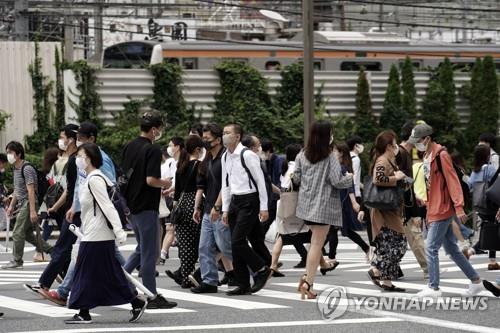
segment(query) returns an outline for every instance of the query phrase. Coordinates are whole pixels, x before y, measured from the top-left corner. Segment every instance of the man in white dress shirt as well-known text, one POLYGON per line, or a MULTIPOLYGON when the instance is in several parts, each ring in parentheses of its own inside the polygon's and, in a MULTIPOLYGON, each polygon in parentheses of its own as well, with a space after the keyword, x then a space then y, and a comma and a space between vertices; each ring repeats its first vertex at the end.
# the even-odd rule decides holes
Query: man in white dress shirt
POLYGON ((263 288, 273 271, 267 266, 264 258, 258 254, 268 250, 265 246, 263 229, 260 221, 266 221, 268 217, 268 202, 264 176, 261 168, 259 156, 252 151, 244 147, 240 142, 243 135, 242 127, 234 123, 223 128, 223 143, 227 150, 222 157, 222 201, 223 223, 229 224, 231 232, 231 240, 235 278, 239 284, 237 288, 228 292, 230 296, 254 293, 263 288), (249 267, 254 274, 254 285, 250 287, 249 267), (252 245, 250 248, 249 241, 252 245))

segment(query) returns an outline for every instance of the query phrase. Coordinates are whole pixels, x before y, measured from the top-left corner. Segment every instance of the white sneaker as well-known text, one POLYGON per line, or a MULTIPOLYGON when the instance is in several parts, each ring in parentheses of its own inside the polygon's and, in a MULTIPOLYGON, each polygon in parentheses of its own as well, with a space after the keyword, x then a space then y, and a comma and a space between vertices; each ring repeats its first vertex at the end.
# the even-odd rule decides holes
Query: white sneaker
POLYGON ((422 290, 416 294, 416 297, 421 298, 436 298, 441 297, 442 293, 441 290, 435 290, 429 287, 426 287, 426 288, 422 290))
POLYGON ((367 252, 365 257, 366 261, 366 263, 371 263, 371 262, 373 259, 375 255, 375 248, 371 246, 370 245, 368 252, 367 252))
POLYGON ((476 296, 477 295, 484 290, 483 284, 481 283, 470 283, 469 286, 468 290, 467 290, 461 295, 468 297, 476 296))

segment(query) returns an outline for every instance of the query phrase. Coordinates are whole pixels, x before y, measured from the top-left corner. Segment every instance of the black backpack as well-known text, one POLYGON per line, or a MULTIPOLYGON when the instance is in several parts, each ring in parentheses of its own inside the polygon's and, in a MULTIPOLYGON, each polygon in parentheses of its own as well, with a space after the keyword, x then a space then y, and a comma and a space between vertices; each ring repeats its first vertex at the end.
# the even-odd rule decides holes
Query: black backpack
MULTIPOLYGON (((52 207, 60 198, 64 192, 64 188, 63 187, 59 182, 55 182, 54 184, 49 186, 44 197, 44 201, 47 207, 48 208, 52 207)), ((65 175, 68 166, 67 162, 63 168, 62 173, 61 175, 65 175)), ((59 175, 55 166, 54 167, 54 172, 55 176, 59 175)))
MULTIPOLYGON (((469 205, 471 201, 470 189, 467 183, 463 181, 463 176, 466 175, 465 171, 459 166, 456 163, 452 162, 453 166, 454 169, 459 181, 460 185, 462 189, 464 204, 465 207, 469 206, 469 205)), ((444 176, 441 162, 440 155, 442 151, 447 150, 444 148, 437 153, 436 160, 439 172, 443 175, 443 178, 446 185, 446 179, 444 176)))
MULTIPOLYGON (((127 218, 130 214, 130 211, 127 206, 125 198, 121 194, 117 185, 109 186, 104 177, 100 175, 93 175, 100 177, 105 181, 107 189, 108 195, 110 199, 118 213, 123 229, 129 223, 127 218)), ((112 231, 113 228, 110 222, 106 216, 103 210, 99 205, 99 204, 95 199, 95 197, 90 187, 90 183, 88 185, 89 190, 94 199, 94 217, 96 214, 96 204, 98 205, 106 220, 107 225, 112 231)))
MULTIPOLYGON (((244 159, 244 153, 248 150, 250 149, 246 148, 243 148, 240 154, 241 163, 247 174, 249 179, 249 186, 251 190, 253 188, 252 185, 253 184, 257 190, 258 194, 259 190, 257 183, 253 177, 249 169, 248 168, 244 159)), ((271 179, 262 163, 260 163, 261 169, 263 173, 266 186, 266 191, 268 198, 268 206, 270 206, 272 197, 272 183, 271 179)), ((224 156, 225 161, 227 157, 227 151, 224 156)), ((228 179, 226 179, 226 183, 228 183, 228 179)))
POLYGON ((24 180, 25 180, 24 171, 26 166, 30 166, 35 170, 37 177, 37 181, 36 198, 39 205, 43 202, 46 194, 49 187, 49 183, 45 173, 35 167, 35 166, 28 162, 25 162, 21 168, 21 174, 24 180))

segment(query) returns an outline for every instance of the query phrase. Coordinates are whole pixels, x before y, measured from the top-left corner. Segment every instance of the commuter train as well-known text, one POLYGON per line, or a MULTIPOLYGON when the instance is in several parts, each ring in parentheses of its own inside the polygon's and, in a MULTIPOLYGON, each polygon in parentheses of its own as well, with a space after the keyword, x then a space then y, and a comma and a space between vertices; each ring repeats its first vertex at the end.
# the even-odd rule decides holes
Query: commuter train
MULTIPOLYGON (((300 61, 303 56, 302 41, 291 41, 253 42, 235 41, 174 41, 163 42, 143 41, 133 41, 121 43, 108 47, 105 51, 103 57, 103 68, 146 68, 148 65, 158 63, 164 60, 177 63, 187 70, 204 70, 211 69, 220 62, 224 60, 235 60, 248 63, 260 70, 278 70, 284 66, 300 61)), ((315 70, 336 71, 357 71, 362 67, 369 71, 389 71, 391 64, 401 65, 406 56, 410 57, 416 70, 436 67, 448 56, 457 71, 472 66, 476 57, 492 56, 495 60, 497 68, 500 71, 500 44, 461 44, 426 42, 414 42, 401 38, 397 40, 367 40, 363 41, 321 42, 316 41, 314 55, 314 66, 315 70)))

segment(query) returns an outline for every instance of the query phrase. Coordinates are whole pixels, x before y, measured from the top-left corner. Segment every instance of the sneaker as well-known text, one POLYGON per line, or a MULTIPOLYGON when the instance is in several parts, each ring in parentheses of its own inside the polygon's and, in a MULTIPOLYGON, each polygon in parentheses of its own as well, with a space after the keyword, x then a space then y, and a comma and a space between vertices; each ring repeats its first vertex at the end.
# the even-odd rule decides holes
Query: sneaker
POLYGON ((130 311, 131 317, 129 320, 129 322, 133 323, 138 321, 142 316, 147 307, 148 303, 149 302, 145 301, 139 300, 142 302, 142 306, 140 307, 134 308, 130 311))
POLYGON ((268 267, 267 266, 261 271, 257 272, 257 273, 254 278, 254 284, 251 289, 252 293, 255 293, 262 289, 272 275, 273 271, 268 267))
POLYGON ((56 290, 50 290, 40 289, 39 293, 46 299, 58 305, 62 306, 66 306, 67 302, 67 300, 61 297, 56 290))
POLYGON ((193 284, 194 287, 199 287, 202 283, 201 273, 200 269, 196 269, 194 273, 189 275, 188 277, 189 281, 193 284))
POLYGON ((88 324, 92 323, 92 320, 90 316, 86 317, 84 317, 79 314, 75 314, 71 319, 63 321, 66 323, 64 324, 88 324))
POLYGON ((488 264, 488 270, 500 270, 500 263, 499 265, 496 261, 495 263, 488 264))
POLYGON ((27 284, 23 284, 24 289, 28 291, 29 292, 36 293, 34 294, 40 295, 40 292, 43 288, 38 284, 32 284, 34 285, 27 284))
POLYGON ((10 261, 10 262, 2 266, 1 265, 1 269, 7 270, 8 269, 22 269, 23 267, 23 263, 19 263, 15 261, 10 261))
POLYGON ((299 263, 294 266, 293 267, 293 268, 298 269, 307 267, 306 266, 306 260, 301 260, 299 263))
POLYGON ((494 284, 486 280, 483 280, 483 286, 495 296, 498 297, 500 297, 500 287, 495 286, 494 284))
POLYGON ((232 290, 226 292, 226 295, 230 296, 234 296, 249 295, 252 293, 251 289, 248 287, 244 287, 238 286, 238 287, 232 290))
POLYGON ((370 246, 368 251, 366 253, 365 260, 366 258, 366 263, 370 263, 373 259, 375 254, 375 248, 372 246, 370 246))
POLYGON ((197 287, 191 288, 191 292, 196 293, 194 294, 211 293, 217 293, 218 291, 218 290, 217 286, 210 285, 203 282, 197 287))
POLYGON ((469 297, 476 296, 481 292, 484 290, 483 285, 482 283, 470 283, 469 286, 468 290, 465 291, 462 295, 466 297, 469 297))
POLYGON ((50 256, 47 254, 42 253, 38 252, 37 251, 33 257, 33 262, 49 262, 50 260, 50 256))
POLYGON ((416 294, 416 297, 421 298, 436 298, 441 297, 442 293, 440 289, 436 290, 429 287, 427 287, 416 294))
POLYGON ((166 300, 161 294, 157 294, 157 296, 156 297, 152 299, 148 299, 147 304, 147 309, 168 309, 173 308, 177 306, 177 303, 166 300))
POLYGON ((178 276, 173 272, 169 270, 166 270, 165 272, 167 276, 171 278, 173 280, 179 285, 182 285, 182 280, 180 276, 178 276))

